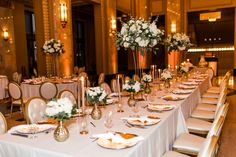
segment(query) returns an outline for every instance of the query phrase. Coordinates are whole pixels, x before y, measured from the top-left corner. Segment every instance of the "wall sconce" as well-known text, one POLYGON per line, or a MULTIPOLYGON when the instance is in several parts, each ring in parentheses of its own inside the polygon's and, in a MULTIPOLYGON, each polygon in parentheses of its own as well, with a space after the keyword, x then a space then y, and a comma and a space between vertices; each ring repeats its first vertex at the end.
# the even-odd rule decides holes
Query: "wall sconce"
POLYGON ((171 24, 171 33, 176 33, 176 24, 177 23, 173 22, 171 24))
POLYGON ((9 34, 7 30, 4 30, 3 33, 3 38, 5 42, 6 40, 6 43, 9 39, 9 34))
POLYGON ((60 6, 60 21, 63 29, 64 27, 65 29, 68 19, 67 12, 67 8, 66 3, 61 3, 60 6))

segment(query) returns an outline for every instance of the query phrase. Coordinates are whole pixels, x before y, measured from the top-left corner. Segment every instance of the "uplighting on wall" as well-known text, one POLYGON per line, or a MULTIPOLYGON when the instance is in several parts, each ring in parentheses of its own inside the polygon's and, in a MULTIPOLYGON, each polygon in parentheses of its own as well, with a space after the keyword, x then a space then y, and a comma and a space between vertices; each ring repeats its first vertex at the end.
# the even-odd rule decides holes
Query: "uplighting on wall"
POLYGON ((63 29, 64 28, 65 28, 68 21, 67 10, 67 8, 66 3, 61 3, 60 6, 60 21, 63 29))
POLYGON ((8 41, 9 39, 9 34, 7 30, 4 30, 3 33, 3 39, 4 41, 8 41))
POLYGON ((171 33, 176 33, 176 24, 177 23, 173 22, 171 24, 171 33))
POLYGON ((110 36, 111 36, 116 33, 116 20, 112 19, 111 22, 111 27, 110 36))

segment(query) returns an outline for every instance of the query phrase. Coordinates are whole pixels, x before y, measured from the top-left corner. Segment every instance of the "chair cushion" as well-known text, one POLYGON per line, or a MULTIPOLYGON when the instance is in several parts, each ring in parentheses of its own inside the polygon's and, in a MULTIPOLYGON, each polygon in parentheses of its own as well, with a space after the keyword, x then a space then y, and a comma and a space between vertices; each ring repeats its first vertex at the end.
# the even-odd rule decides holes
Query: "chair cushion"
POLYGON ((193 118, 189 118, 189 120, 188 118, 186 122, 187 126, 187 127, 190 131, 190 133, 192 129, 192 131, 201 132, 209 132, 209 131, 211 127, 212 123, 199 119, 193 118))
POLYGON ((218 90, 214 89, 209 89, 205 92, 210 93, 214 93, 219 94, 220 92, 219 88, 218 90))
MULTIPOLYGON (((21 105, 21 100, 17 100, 13 101, 13 104, 20 105, 21 105)), ((28 99, 27 98, 23 98, 23 103, 25 104, 26 103, 28 99)))
POLYGON ((220 94, 216 93, 211 93, 207 92, 203 94, 202 97, 203 98, 219 98, 220 94))
POLYGON ((215 115, 215 112, 202 110, 194 110, 194 111, 191 116, 191 117, 196 118, 207 120, 213 120, 215 115))
POLYGON ((201 147, 205 140, 205 138, 199 136, 186 133, 181 134, 178 138, 177 136, 177 138, 173 145, 174 146, 172 147, 178 151, 188 152, 192 152, 194 154, 198 154, 198 151, 199 153, 201 147))
POLYGON ((201 98, 201 103, 213 104, 217 104, 218 103, 218 99, 214 98, 201 98))
POLYGON ((168 151, 161 157, 190 157, 188 156, 174 151, 168 151))
POLYGON ((199 110, 213 111, 213 113, 216 109, 216 105, 214 104, 209 104, 201 103, 200 105, 199 103, 196 109, 199 110))

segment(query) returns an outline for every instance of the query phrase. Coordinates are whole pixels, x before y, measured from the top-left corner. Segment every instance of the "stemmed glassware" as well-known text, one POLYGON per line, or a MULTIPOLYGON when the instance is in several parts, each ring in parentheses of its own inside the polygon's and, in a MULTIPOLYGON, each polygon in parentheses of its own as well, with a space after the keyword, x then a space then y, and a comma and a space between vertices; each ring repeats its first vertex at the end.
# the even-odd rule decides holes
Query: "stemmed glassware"
POLYGON ((112 111, 109 111, 109 114, 105 116, 104 123, 104 125, 107 129, 107 133, 111 127, 112 129, 113 124, 112 117, 112 111))

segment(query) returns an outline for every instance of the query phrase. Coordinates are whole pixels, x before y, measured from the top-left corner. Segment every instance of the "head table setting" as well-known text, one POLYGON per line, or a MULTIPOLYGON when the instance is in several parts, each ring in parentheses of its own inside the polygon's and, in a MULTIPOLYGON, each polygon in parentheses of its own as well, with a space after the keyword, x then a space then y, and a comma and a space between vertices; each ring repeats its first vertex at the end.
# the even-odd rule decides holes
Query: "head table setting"
MULTIPOLYGON (((138 82, 130 81, 123 85, 124 90, 116 94, 113 93, 109 95, 100 87, 92 87, 85 89, 82 87, 82 94, 86 93, 87 101, 86 105, 82 96, 82 106, 78 109, 74 108, 73 104, 66 98, 48 102, 45 111, 46 115, 43 116, 43 120, 34 123, 12 127, 6 134, 0 135, 0 154, 4 157, 22 156, 27 157, 38 157, 42 156, 59 157, 73 157, 77 156, 84 157, 92 157, 96 156, 111 157, 145 157, 161 157, 166 151, 170 150, 173 143, 177 136, 188 131, 185 120, 190 117, 191 114, 201 100, 201 96, 209 87, 210 78, 206 75, 196 71, 191 73, 187 79, 171 81, 169 88, 165 88, 165 82, 160 88, 160 84, 153 81, 148 81, 148 77, 144 78, 143 82, 150 85, 150 89, 143 89, 147 92, 143 95, 144 99, 138 100, 134 97, 135 105, 132 105, 132 95, 141 90, 141 87, 138 82), (99 103, 104 103, 108 105, 99 106, 99 103), (94 108, 87 104, 94 104, 94 108), (129 94, 121 96, 125 92, 129 94), (114 100, 109 103, 109 99, 114 100)), ((21 86, 37 85, 23 82, 21 86)))

